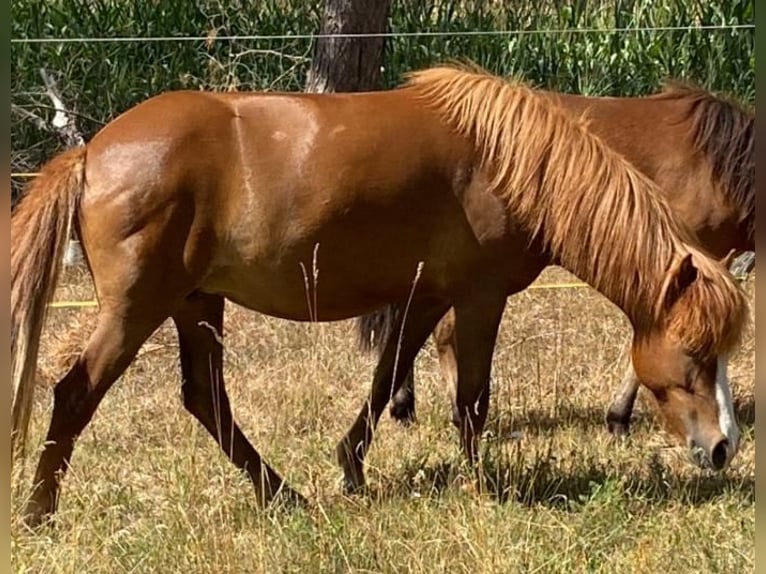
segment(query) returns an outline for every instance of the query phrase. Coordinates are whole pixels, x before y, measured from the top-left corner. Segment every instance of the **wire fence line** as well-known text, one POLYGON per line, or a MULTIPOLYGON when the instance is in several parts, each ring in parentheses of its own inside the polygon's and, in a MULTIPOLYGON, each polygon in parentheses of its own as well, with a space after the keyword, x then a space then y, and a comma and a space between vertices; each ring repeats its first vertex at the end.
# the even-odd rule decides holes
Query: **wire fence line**
MULTIPOLYGON (((429 31, 365 33, 313 34, 278 34, 242 35, 170 36, 74 37, 70 38, 11 38, 11 44, 34 44, 111 43, 156 42, 214 42, 308 40, 327 38, 381 38, 454 37, 503 36, 585 34, 600 33, 606 34, 675 31, 746 31, 755 29, 755 24, 739 24, 637 27, 585 28, 569 28, 498 30, 448 31, 429 31)), ((38 176, 40 172, 16 172, 11 174, 12 179, 29 179, 38 176)))
POLYGON ((735 30, 755 30, 755 23, 739 24, 639 27, 585 28, 536 29, 453 31, 431 31, 323 34, 316 33, 292 34, 237 35, 173 36, 121 36, 109 37, 11 38, 11 44, 96 43, 168 42, 252 41, 309 40, 331 38, 339 39, 348 38, 396 38, 443 37, 500 36, 585 34, 600 33, 606 34, 675 31, 712 31, 735 30))
MULTIPOLYGON (((425 40, 445 38, 448 43, 451 39, 475 38, 479 43, 483 37, 488 42, 514 42, 517 37, 523 42, 525 38, 543 38, 543 42, 565 43, 556 37, 576 36, 601 38, 611 35, 632 42, 636 34, 649 33, 679 33, 683 36, 700 33, 703 38, 719 38, 718 32, 724 32, 720 37, 736 43, 749 41, 755 27, 744 14, 725 15, 721 24, 695 24, 646 26, 588 26, 578 27, 553 25, 550 29, 539 23, 534 28, 524 29, 522 24, 510 30, 507 22, 500 25, 498 30, 477 22, 475 29, 459 30, 427 30, 393 31, 363 34, 278 33, 285 25, 272 27, 273 34, 217 34, 218 28, 212 27, 208 34, 166 35, 161 34, 142 36, 120 35, 119 31, 113 36, 99 34, 99 26, 94 27, 94 36, 52 37, 31 37, 11 38, 12 50, 57 50, 66 45, 98 50, 95 46, 104 46, 104 50, 112 50, 111 46, 122 45, 128 50, 143 49, 142 44, 171 46, 170 50, 175 51, 174 42, 181 51, 183 46, 194 46, 198 43, 206 45, 209 51, 216 43, 225 50, 227 45, 242 42, 308 41, 323 38, 380 38, 425 40)), ((39 174, 31 169, 38 161, 25 161, 13 166, 17 169, 10 174, 13 185, 22 185, 39 174)), ((600 56, 603 60, 607 56, 601 52, 600 56)), ((305 28, 305 23, 295 29, 305 28)))

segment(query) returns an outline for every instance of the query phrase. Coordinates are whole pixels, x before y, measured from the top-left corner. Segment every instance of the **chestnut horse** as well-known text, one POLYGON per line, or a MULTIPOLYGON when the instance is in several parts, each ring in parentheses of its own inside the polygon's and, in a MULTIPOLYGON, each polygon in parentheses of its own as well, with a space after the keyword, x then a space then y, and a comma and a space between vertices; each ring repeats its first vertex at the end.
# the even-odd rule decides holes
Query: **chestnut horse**
MULTIPOLYGON (((541 91, 575 117, 587 115, 589 129, 657 183, 674 211, 696 234, 702 248, 716 257, 729 259, 745 251, 755 251, 755 192, 754 113, 730 99, 718 96, 690 84, 669 81, 663 92, 646 97, 623 98, 583 96, 541 91)), ((607 411, 606 420, 610 432, 617 435, 627 434, 639 383, 634 370, 630 364, 607 411)), ((457 379, 454 311, 450 310, 434 331, 433 336, 442 372, 453 390, 457 379)), ((391 306, 372 314, 361 317, 357 322, 358 341, 365 351, 375 347, 381 350, 398 309, 391 306)), ((395 419, 405 424, 415 420, 414 372, 410 371, 400 389, 393 398, 390 412, 395 419)))
POLYGON ((475 408, 489 375, 500 313, 509 292, 525 289, 552 257, 595 287, 628 315, 636 331, 631 351, 637 374, 656 397, 667 431, 690 448, 696 463, 725 469, 737 452, 738 438, 725 370, 725 357, 737 345, 749 311, 740 285, 721 264, 694 248, 692 235, 674 216, 656 186, 583 126, 534 91, 479 71, 445 67, 415 72, 401 89, 363 94, 316 94, 171 92, 146 100, 110 122, 86 146, 63 152, 46 165, 13 216, 11 233, 13 421, 19 447, 23 445, 44 312, 53 292, 70 225, 78 232, 99 300, 98 323, 80 356, 55 387, 53 413, 25 515, 27 523, 35 526, 53 513, 76 440, 94 414, 101 399, 160 323, 171 317, 178 331, 184 405, 218 442, 230 459, 251 477, 260 504, 280 494, 305 503, 259 455, 233 419, 222 376, 224 299, 272 316, 299 321, 331 321, 352 318, 407 299, 409 304, 384 350, 367 400, 336 450, 348 492, 364 486, 363 463, 377 421, 427 337, 450 307, 455 307, 460 349, 457 392, 462 448, 473 462, 484 419, 475 408), (303 275, 314 260, 320 276, 315 285, 303 275))

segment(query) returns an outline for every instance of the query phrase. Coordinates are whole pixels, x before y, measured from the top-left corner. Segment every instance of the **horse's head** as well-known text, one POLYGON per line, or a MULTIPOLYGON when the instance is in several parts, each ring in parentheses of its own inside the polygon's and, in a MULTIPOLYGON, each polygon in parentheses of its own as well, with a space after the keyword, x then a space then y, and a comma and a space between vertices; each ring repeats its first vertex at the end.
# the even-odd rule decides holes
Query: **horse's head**
POLYGON ((727 375, 727 353, 736 343, 745 320, 746 302, 731 276, 726 277, 724 268, 715 269, 707 259, 703 266, 713 272, 704 274, 694 263, 690 253, 671 268, 665 283, 654 321, 647 328, 637 329, 632 348, 633 365, 640 382, 650 390, 666 430, 688 447, 695 464, 719 470, 725 469, 737 452, 739 436, 727 375))

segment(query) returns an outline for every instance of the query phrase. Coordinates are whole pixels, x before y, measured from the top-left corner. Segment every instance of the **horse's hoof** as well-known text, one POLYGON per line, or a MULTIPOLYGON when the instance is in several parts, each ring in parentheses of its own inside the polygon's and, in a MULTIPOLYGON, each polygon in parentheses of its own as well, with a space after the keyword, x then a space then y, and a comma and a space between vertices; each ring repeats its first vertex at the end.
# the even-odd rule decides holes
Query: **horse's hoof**
POLYGON ((608 432, 615 438, 626 438, 629 434, 629 428, 630 426, 629 421, 616 417, 607 416, 607 420, 606 420, 608 432))
POLYGON ((21 518, 20 522, 22 527, 30 532, 34 533, 39 531, 54 524, 53 515, 49 512, 40 511, 36 506, 34 509, 28 509, 21 518))
POLYGON ((344 478, 342 482, 342 491, 344 495, 349 496, 354 496, 359 495, 363 492, 364 488, 364 484, 359 484, 345 478, 344 478))
POLYGON ((289 487, 289 489, 281 489, 276 498, 286 507, 292 509, 308 509, 310 505, 309 500, 295 490, 289 487))
POLYGON ((398 404, 394 402, 389 409, 390 416, 400 424, 405 427, 409 427, 417 422, 415 411, 413 405, 403 404, 398 404))
POLYGON ((365 487, 364 481, 357 481, 352 479, 345 475, 344 475, 339 480, 340 484, 340 488, 343 495, 348 496, 353 496, 361 494, 364 491, 365 487))

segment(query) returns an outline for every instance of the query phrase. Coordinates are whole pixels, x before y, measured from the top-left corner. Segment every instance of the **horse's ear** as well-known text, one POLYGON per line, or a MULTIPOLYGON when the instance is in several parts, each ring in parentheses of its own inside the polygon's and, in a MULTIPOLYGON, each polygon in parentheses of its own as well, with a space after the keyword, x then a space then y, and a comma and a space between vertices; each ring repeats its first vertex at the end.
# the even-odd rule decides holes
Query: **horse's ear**
POLYGON ((692 254, 687 254, 670 270, 670 275, 663 299, 663 305, 665 309, 670 309, 678 300, 683 294, 685 290, 691 286, 698 276, 698 271, 692 260, 692 254))

